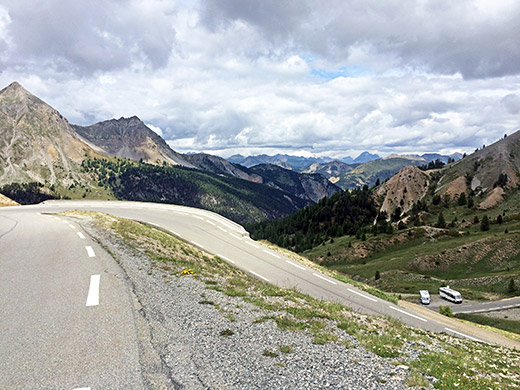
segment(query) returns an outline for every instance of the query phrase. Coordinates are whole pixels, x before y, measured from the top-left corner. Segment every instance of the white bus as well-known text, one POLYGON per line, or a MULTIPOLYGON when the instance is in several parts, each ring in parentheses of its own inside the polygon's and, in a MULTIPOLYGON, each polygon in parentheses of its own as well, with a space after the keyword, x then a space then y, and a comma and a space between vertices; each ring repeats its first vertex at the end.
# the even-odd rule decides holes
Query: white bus
POLYGON ((456 303, 462 303, 462 298, 461 294, 457 291, 452 289, 448 286, 446 287, 440 287, 439 289, 439 293, 440 297, 449 301, 456 303))

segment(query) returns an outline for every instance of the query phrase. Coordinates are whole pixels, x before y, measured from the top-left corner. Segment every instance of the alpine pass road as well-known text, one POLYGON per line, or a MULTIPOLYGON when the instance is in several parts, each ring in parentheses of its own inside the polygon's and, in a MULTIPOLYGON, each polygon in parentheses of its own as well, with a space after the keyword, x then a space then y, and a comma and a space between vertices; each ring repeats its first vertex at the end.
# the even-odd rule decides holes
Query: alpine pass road
POLYGON ((132 202, 106 201, 49 201, 39 205, 0 208, 0 329, 2 333, 0 344, 0 372, 4 373, 0 379, 0 388, 18 387, 28 378, 42 387, 85 388, 99 382, 110 388, 130 388, 140 382, 138 372, 133 372, 138 366, 138 346, 130 295, 121 278, 115 261, 90 239, 72 219, 53 215, 58 212, 75 209, 98 211, 147 223, 165 230, 206 251, 219 257, 261 280, 283 287, 290 287, 318 298, 340 302, 359 312, 396 318, 411 326, 437 332, 443 332, 480 341, 495 341, 454 325, 449 326, 429 316, 424 316, 390 303, 297 262, 252 240, 241 226, 209 211, 173 205, 132 202))

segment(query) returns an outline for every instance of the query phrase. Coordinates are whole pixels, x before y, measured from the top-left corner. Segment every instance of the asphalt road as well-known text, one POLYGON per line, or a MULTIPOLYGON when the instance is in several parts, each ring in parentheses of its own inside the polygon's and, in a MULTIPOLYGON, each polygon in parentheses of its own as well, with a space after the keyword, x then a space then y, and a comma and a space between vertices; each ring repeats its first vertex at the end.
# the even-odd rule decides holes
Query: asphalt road
MULTIPOLYGON (((464 302, 464 301, 460 304, 455 304, 444 300, 440 300, 440 305, 450 306, 453 313, 458 314, 456 313, 476 314, 494 311, 507 310, 520 307, 520 298, 516 297, 517 298, 511 298, 498 301, 482 302, 477 302, 473 301, 469 302, 464 302)), ((438 307, 432 307, 432 309, 438 310, 438 307)))
POLYGON ((40 214, 40 208, 18 207, 0 212, 0 389, 16 389, 143 388, 140 371, 138 346, 131 299, 117 264, 71 220, 40 214))
MULTIPOLYGON (((282 287, 292 287, 317 298, 340 302, 358 312, 376 315, 383 315, 398 319, 408 325, 436 332, 443 332, 480 341, 480 337, 447 327, 441 322, 436 321, 371 295, 350 285, 345 284, 267 248, 259 243, 250 239, 246 231, 239 225, 217 214, 208 211, 173 205, 135 202, 101 201, 48 201, 41 205, 5 208, 0 211, 0 216, 12 218, 12 215, 27 215, 23 218, 34 218, 41 213, 52 213, 72 209, 95 210, 148 223, 169 231, 194 245, 231 263, 248 273, 266 282, 275 284, 282 287)), ((48 216, 40 217, 53 220, 48 216)), ((32 232, 37 235, 37 231, 32 232)))

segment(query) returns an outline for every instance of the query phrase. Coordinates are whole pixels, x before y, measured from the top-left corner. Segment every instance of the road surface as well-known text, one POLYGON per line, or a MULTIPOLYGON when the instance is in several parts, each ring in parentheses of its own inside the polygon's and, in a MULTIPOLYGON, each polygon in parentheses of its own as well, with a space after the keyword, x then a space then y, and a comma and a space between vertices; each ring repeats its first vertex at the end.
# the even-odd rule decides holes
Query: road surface
POLYGON ((139 355, 132 303, 128 290, 122 279, 121 271, 112 258, 85 234, 77 224, 62 218, 40 214, 38 208, 19 208, 0 212, 0 389, 43 388, 76 389, 81 388, 143 388, 139 366, 139 355))
MULTIPOLYGON (((24 213, 31 215, 48 212, 53 213, 66 210, 77 209, 100 211, 148 223, 168 231, 210 253, 218 256, 257 278, 282 287, 290 287, 318 298, 341 302, 359 312, 368 314, 383 315, 399 319, 408 325, 432 331, 459 334, 446 329, 443 325, 427 319, 349 285, 345 284, 269 249, 257 242, 251 240, 243 227, 217 214, 204 210, 172 205, 136 202, 104 201, 48 201, 40 205, 6 208, 1 212, 5 215, 24 213)), ((475 338, 468 334, 469 338, 475 338)))

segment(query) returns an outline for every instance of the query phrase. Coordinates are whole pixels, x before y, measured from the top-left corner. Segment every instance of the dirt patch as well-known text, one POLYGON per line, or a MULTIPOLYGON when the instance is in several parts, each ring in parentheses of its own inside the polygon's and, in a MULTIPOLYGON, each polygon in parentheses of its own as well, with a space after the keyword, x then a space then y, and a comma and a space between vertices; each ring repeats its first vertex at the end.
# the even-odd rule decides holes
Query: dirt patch
POLYGON ((427 191, 429 184, 429 175, 414 166, 407 166, 380 187, 377 191, 377 196, 383 198, 380 212, 386 212, 389 218, 394 213, 397 208, 401 208, 403 213, 409 211, 415 203, 423 198, 427 191))
POLYGON ((0 207, 14 206, 18 206, 20 204, 14 201, 2 194, 0 194, 0 207))
POLYGON ((484 210, 486 210, 494 207, 498 204, 503 201, 504 197, 504 192, 503 188, 499 187, 495 187, 489 194, 479 205, 478 208, 484 210))
POLYGON ((465 177, 458 177, 458 178, 449 183, 442 187, 437 191, 438 194, 443 195, 447 194, 449 195, 451 199, 457 199, 460 194, 464 192, 465 193, 467 188, 466 184, 466 180, 465 177))

